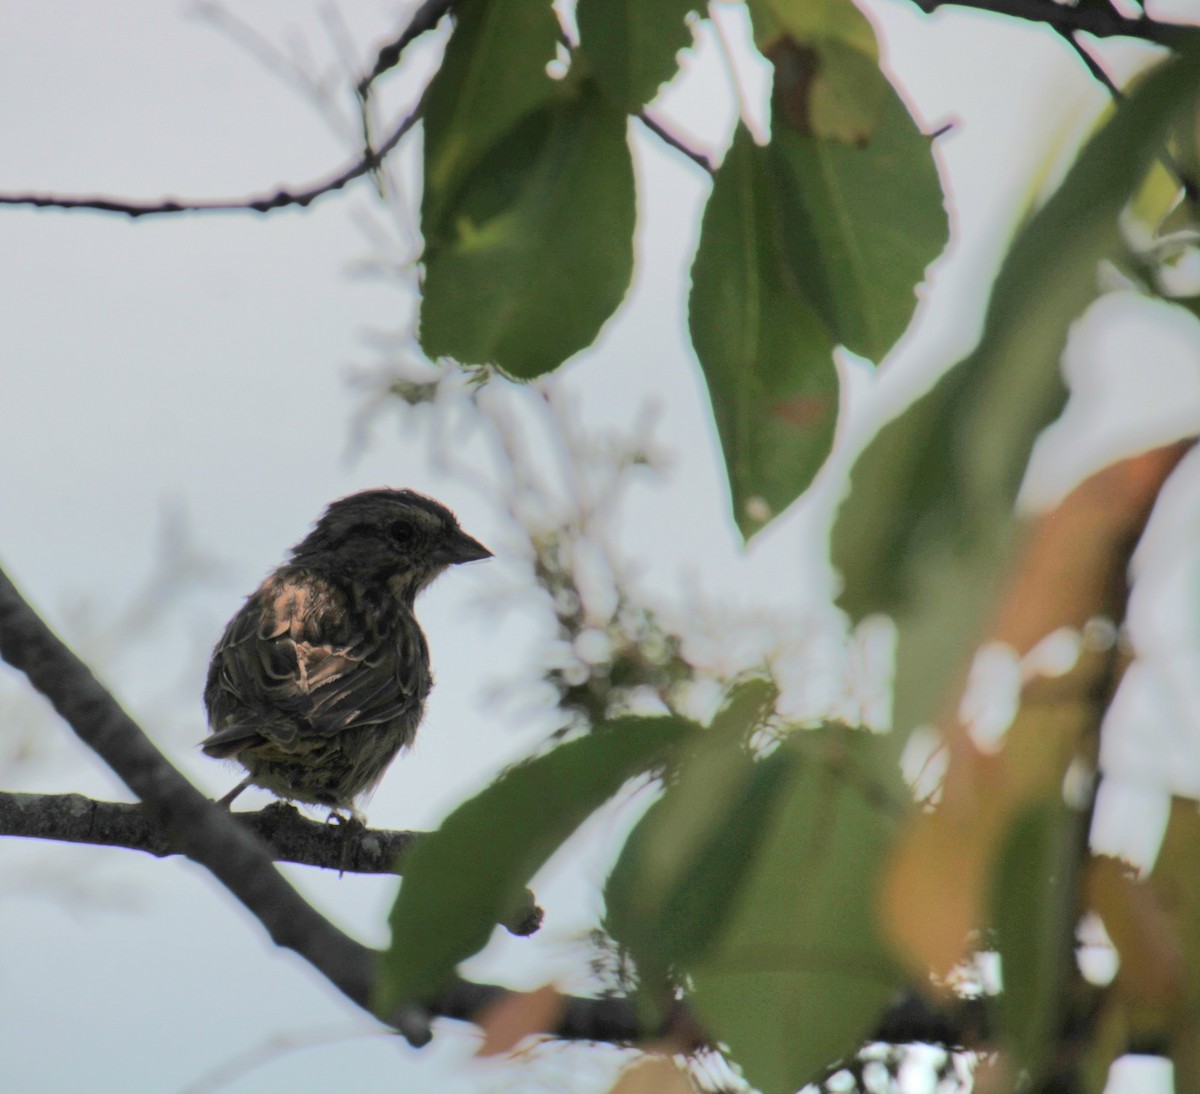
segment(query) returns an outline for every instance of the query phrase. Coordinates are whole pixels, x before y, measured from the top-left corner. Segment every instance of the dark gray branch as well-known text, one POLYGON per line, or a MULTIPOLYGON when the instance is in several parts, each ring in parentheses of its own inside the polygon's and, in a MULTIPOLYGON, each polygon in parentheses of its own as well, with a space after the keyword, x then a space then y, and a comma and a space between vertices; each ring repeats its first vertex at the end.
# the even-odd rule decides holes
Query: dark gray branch
POLYGON ((1122 15, 1111 6, 1086 4, 1070 5, 1059 3, 1055 0, 912 0, 917 7, 929 15, 945 5, 989 12, 1045 25, 1061 33, 1084 32, 1100 37, 1129 37, 1156 43, 1177 50, 1197 43, 1200 28, 1161 22, 1144 17, 1131 18, 1122 15))
MULTIPOLYGON (((275 860, 354 873, 403 875, 403 856, 424 836, 419 832, 371 829, 352 823, 333 825, 309 819, 288 803, 278 802, 258 811, 230 813, 233 819, 259 836, 269 847, 275 860)), ((0 835, 127 848, 163 857, 181 853, 167 833, 153 824, 146 809, 142 804, 99 801, 77 794, 44 794, 0 792, 0 835)), ((544 915, 528 891, 526 902, 513 919, 503 924, 512 934, 527 936, 537 931, 544 915)))
POLYGON ((22 194, 0 194, 0 205, 71 210, 87 210, 124 215, 132 218, 200 212, 251 212, 266 213, 291 206, 306 207, 325 195, 341 190, 355 180, 379 169, 385 159, 420 117, 419 106, 396 126, 386 140, 376 149, 368 150, 354 163, 332 178, 300 190, 281 189, 272 194, 248 198, 188 201, 172 199, 153 201, 137 201, 115 198, 26 193, 22 194))
POLYGON ((1124 97, 1123 93, 1098 61, 1075 36, 1074 32, 1057 26, 1056 31, 1067 43, 1094 79, 1103 86, 1114 99, 1120 102, 1124 97))
MULTIPOLYGON (((168 833, 154 824, 146 807, 138 803, 98 801, 78 794, 0 793, 0 835, 119 847, 146 852, 160 858, 181 853, 168 833)), ((256 812, 230 813, 231 818, 264 840, 276 860, 359 873, 380 874, 385 873, 402 874, 401 856, 418 841, 423 833, 367 829, 360 826, 324 824, 304 817, 295 808, 280 802, 256 812)))
POLYGON ((0 569, 0 656, 24 673, 86 745, 93 749, 143 803, 148 818, 182 854, 205 866, 261 922, 274 942, 301 955, 357 1005, 369 1010, 376 954, 336 929, 300 897, 275 869, 269 846, 203 795, 180 774, 98 681, 88 667, 53 634, 0 569))

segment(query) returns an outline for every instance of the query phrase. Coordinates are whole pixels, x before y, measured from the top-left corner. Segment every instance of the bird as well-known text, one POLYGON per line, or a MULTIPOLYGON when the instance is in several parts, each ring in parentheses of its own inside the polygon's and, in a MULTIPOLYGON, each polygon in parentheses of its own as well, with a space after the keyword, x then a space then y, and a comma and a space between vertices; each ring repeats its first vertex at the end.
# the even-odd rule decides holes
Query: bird
POLYGON ((212 653, 204 693, 210 732, 200 745, 207 756, 238 761, 247 776, 219 802, 227 807, 249 785, 263 788, 286 800, 329 808, 332 818, 347 812, 358 820, 356 800, 373 789, 398 753, 413 742, 432 683, 428 645, 413 611, 417 595, 450 566, 491 558, 493 553, 461 529, 455 515, 438 501, 408 489, 378 488, 334 500, 285 562, 271 573, 231 619, 212 653))

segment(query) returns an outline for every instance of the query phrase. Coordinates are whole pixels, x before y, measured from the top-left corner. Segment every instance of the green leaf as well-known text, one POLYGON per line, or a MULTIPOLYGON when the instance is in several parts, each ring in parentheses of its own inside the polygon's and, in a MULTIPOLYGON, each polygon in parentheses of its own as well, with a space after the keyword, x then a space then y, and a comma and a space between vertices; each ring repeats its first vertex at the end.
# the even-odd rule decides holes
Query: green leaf
POLYGON ((761 839, 789 769, 782 752, 762 763, 754 763, 748 748, 750 738, 773 708, 779 693, 771 682, 755 678, 736 687, 711 726, 681 750, 669 786, 632 832, 606 885, 607 927, 614 938, 633 956, 647 1003, 661 999, 666 976, 702 955, 721 928, 761 839))
POLYGON ((783 797, 764 829, 761 846, 742 885, 734 916, 710 955, 693 967, 690 1000, 702 1025, 719 1042, 724 1042, 752 1085, 768 1094, 791 1094, 859 1046, 904 980, 878 937, 875 922, 876 884, 897 820, 891 803, 900 799, 899 777, 882 740, 861 731, 833 728, 793 731, 777 752, 791 773, 783 797))
POLYGON ((919 131, 901 100, 879 69, 874 32, 865 17, 847 0, 751 0, 757 42, 775 68, 772 101, 773 148, 779 165, 777 186, 788 193, 789 216, 801 222, 784 240, 789 271, 838 341, 858 355, 880 362, 908 327, 917 303, 915 287, 948 240, 949 228, 929 139, 919 131))
POLYGON ((374 1003, 377 1013, 388 1014, 401 1004, 426 1001, 444 987, 458 963, 484 947, 496 923, 522 902, 524 886, 568 836, 629 779, 664 762, 671 750, 692 735, 696 727, 674 718, 624 718, 596 729, 592 734, 511 769, 481 793, 455 810, 438 830, 420 843, 406 862, 404 880, 391 914, 392 942, 382 958, 374 1003))
POLYGON ((655 97, 660 86, 674 76, 678 68, 676 54, 692 43, 692 34, 684 18, 701 5, 695 0, 654 0, 653 4, 641 0, 579 0, 577 11, 581 48, 590 65, 590 71, 607 95, 628 112, 635 112, 655 97))
POLYGON ((480 162, 445 213, 443 228, 426 236, 425 279, 421 315, 421 343, 430 357, 448 356, 465 363, 494 363, 518 377, 531 378, 551 370, 591 342, 621 301, 632 277, 635 200, 632 166, 626 140, 626 115, 585 84, 530 115, 480 162))
POLYGON ((735 519, 746 537, 754 533, 805 489, 829 453, 837 416, 837 379, 831 358, 834 337, 789 275, 782 252, 782 237, 803 227, 777 186, 770 151, 757 147, 748 131, 740 127, 717 175, 703 220, 699 250, 693 265, 689 317, 692 339, 707 382, 730 483, 735 519))
POLYGON ((1117 217, 1149 168, 1171 122, 1194 96, 1198 77, 1194 59, 1170 61, 1150 74, 1117 109, 1111 121, 1091 139, 1059 189, 1020 232, 996 279, 979 348, 876 436, 853 468, 851 494, 835 525, 831 555, 843 578, 842 604, 855 621, 877 611, 892 614, 898 627, 894 722, 903 732, 928 720, 945 697, 946 684, 970 654, 1013 556, 1019 530, 1012 508, 1036 437, 1060 411, 1066 395, 1058 368, 1070 324, 1097 293, 1097 264, 1121 248, 1117 217))
POLYGON ((948 227, 928 140, 918 132, 899 98, 888 87, 883 122, 872 139, 857 147, 801 134, 778 124, 772 144, 762 149, 741 129, 716 177, 693 270, 690 321, 693 342, 707 381, 728 475, 736 520, 744 535, 751 536, 804 491, 828 454, 837 418, 837 378, 830 354, 838 341, 862 355, 880 359, 906 329, 917 302, 914 286, 946 243, 948 227))
MULTIPOLYGON (((670 972, 683 975, 692 963, 704 957, 721 933, 759 850, 790 773, 790 756, 780 752, 756 764, 745 752, 727 747, 720 757, 724 767, 717 773, 709 764, 695 765, 650 808, 631 834, 605 888, 607 929, 634 959, 645 1003, 660 1001, 670 972), (682 815, 692 822, 687 828, 679 824, 682 815)), ((710 750, 705 759, 719 758, 710 750)))
POLYGON ((710 736, 735 739, 745 745, 747 735, 761 727, 773 712, 779 696, 778 688, 773 680, 763 677, 750 677, 736 683, 729 691, 712 721, 708 731, 710 736))
POLYGON ((785 124, 800 134, 852 144, 866 141, 877 131, 886 99, 895 94, 878 67, 878 50, 873 30, 865 16, 848 0, 751 0, 750 6, 757 46, 776 68, 773 101, 773 125, 785 124))
POLYGON ((872 138, 857 147, 801 134, 785 126, 777 126, 773 143, 777 191, 787 192, 792 229, 780 237, 791 273, 837 340, 859 355, 879 362, 908 328, 917 304, 915 287, 948 240, 949 227, 929 140, 920 133, 897 94, 888 87, 880 126, 872 138))
POLYGON ((448 202, 478 162, 522 119, 552 98, 560 86, 547 75, 547 66, 556 56, 559 24, 548 0, 461 0, 455 6, 455 27, 439 70, 428 89, 423 106, 425 166, 422 224, 427 235, 438 228, 448 202))
MULTIPOLYGON (((837 141, 842 144, 862 144, 870 140, 886 122, 882 121, 885 104, 899 99, 879 69, 877 60, 839 42, 825 42, 817 50, 821 69, 811 88, 811 121, 814 135, 837 141)), ((907 122, 915 134, 916 128, 904 113, 907 122)))
POLYGON ((1035 1089, 1060 1035, 1067 980, 1073 961, 1077 895, 1074 880, 1080 837, 1078 816, 1060 801, 1043 803, 1028 809, 1014 821, 998 861, 993 881, 992 910, 1001 961, 1002 989, 997 1005, 1000 1032, 1013 1069, 1029 1074, 1031 1087, 1035 1089))
POLYGON ((760 47, 784 35, 798 42, 839 42, 874 60, 878 59, 878 50, 874 32, 869 21, 850 0, 750 0, 750 9, 756 32, 756 40, 760 47))

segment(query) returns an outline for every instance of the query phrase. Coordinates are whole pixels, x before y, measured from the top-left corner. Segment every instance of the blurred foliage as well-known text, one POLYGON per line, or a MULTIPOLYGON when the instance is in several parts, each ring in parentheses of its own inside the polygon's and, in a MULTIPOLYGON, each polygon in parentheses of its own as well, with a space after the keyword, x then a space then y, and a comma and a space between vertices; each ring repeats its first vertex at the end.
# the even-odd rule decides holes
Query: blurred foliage
POLYGON ((1035 439, 1061 410, 1067 396, 1058 365, 1070 325, 1099 294, 1099 265, 1124 251, 1120 214, 1151 168, 1171 126, 1193 106, 1197 80, 1189 64, 1178 62, 1164 65, 1148 77, 1084 149, 1061 186, 1019 232, 997 276, 978 349, 879 433, 854 465, 851 494, 834 527, 832 554, 846 584, 841 603, 855 620, 879 611, 891 615, 899 628, 894 721, 902 732, 930 720, 953 673, 960 672, 980 636, 979 627, 1008 573, 1021 529, 1012 512, 1035 439))
POLYGON ((766 1092, 791 1092, 825 1071, 830 1061, 851 1056, 857 1046, 869 1039, 883 1008, 903 990, 904 974, 882 941, 875 914, 877 880, 902 807, 894 761, 875 735, 840 725, 808 730, 795 728, 765 761, 782 768, 786 782, 770 819, 753 830, 757 845, 754 860, 715 944, 693 964, 690 999, 703 1026, 728 1047, 755 1087, 766 1092))
POLYGON ((759 848, 759 833, 776 810, 790 767, 779 753, 756 762, 750 740, 774 706, 776 691, 767 681, 751 680, 736 686, 709 728, 677 756, 666 779, 663 795, 651 806, 628 839, 606 886, 607 929, 632 960, 642 989, 642 1006, 659 1021, 657 1012, 700 957, 709 952, 759 848))

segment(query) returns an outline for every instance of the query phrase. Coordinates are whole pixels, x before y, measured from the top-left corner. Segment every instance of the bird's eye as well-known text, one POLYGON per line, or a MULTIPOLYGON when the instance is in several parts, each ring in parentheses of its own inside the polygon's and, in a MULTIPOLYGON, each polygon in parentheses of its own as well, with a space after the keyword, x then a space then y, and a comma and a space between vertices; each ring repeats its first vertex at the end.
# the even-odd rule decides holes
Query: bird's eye
POLYGON ((408 545, 413 541, 415 533, 412 525, 404 521, 394 521, 390 527, 390 532, 393 539, 400 545, 408 545))

